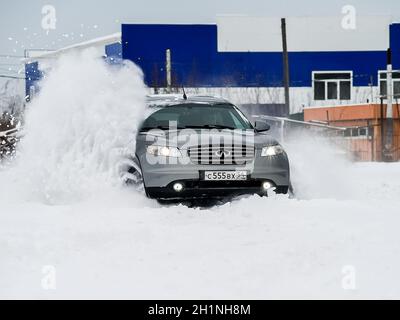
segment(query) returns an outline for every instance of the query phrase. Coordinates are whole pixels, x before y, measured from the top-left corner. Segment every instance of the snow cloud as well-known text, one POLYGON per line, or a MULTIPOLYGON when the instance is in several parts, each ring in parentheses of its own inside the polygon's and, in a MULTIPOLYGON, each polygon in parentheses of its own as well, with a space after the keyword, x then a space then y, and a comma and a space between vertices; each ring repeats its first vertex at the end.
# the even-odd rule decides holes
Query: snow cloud
MULTIPOLYGON (((28 108, 26 116, 25 136, 21 145, 19 162, 10 173, 20 192, 24 192, 27 197, 32 197, 36 200, 54 204, 67 202, 92 196, 101 189, 106 189, 119 183, 118 174, 116 169, 120 155, 128 147, 133 148, 136 127, 140 120, 144 110, 146 89, 143 80, 143 74, 137 66, 127 61, 123 66, 110 66, 103 60, 95 49, 89 49, 83 52, 77 52, 60 57, 55 63, 41 85, 41 92, 28 108)), ((8 184, 0 187, 10 187, 10 180, 1 184, 8 184)))

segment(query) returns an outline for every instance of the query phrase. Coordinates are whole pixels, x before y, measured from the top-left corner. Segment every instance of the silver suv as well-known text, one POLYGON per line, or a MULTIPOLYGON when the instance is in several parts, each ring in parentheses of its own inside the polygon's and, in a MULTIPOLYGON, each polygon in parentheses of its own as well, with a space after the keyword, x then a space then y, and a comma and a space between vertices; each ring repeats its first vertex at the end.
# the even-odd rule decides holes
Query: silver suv
POLYGON ((264 121, 256 121, 254 126, 237 107, 223 99, 211 97, 197 96, 186 97, 186 96, 159 95, 148 97, 148 103, 151 113, 141 126, 136 139, 136 153, 131 162, 124 179, 129 183, 142 183, 147 196, 160 200, 172 200, 206 198, 223 198, 246 194, 266 195, 271 188, 277 193, 287 193, 290 187, 290 172, 287 154, 278 142, 266 134, 270 126, 264 121))

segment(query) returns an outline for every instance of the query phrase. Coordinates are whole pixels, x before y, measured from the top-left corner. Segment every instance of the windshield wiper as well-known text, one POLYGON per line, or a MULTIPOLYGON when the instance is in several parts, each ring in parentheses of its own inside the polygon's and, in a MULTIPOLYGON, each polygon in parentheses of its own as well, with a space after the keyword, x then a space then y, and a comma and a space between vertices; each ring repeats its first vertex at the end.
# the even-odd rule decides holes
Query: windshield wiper
POLYGON ((201 129, 224 129, 235 130, 236 128, 228 126, 222 125, 212 125, 206 124, 208 125, 192 125, 186 126, 186 128, 201 129))
POLYGON ((161 126, 148 127, 144 127, 140 129, 141 132, 148 131, 156 129, 162 130, 179 129, 184 129, 187 127, 181 126, 175 127, 165 126, 159 125, 161 126))
POLYGON ((221 129, 235 130, 236 128, 228 126, 222 125, 212 125, 206 124, 208 125, 195 125, 181 126, 175 127, 165 126, 159 125, 161 126, 148 127, 144 127, 139 131, 143 132, 152 130, 157 129, 162 130, 179 129, 177 130, 188 129, 221 129))

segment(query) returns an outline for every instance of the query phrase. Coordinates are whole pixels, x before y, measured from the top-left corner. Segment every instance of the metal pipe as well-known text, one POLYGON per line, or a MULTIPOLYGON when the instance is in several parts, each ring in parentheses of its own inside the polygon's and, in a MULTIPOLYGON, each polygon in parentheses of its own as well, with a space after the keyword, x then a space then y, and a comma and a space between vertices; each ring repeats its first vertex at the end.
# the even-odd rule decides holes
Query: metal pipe
POLYGON ((171 72, 172 74, 171 57, 171 51, 172 50, 168 49, 166 51, 166 75, 167 89, 168 93, 171 93, 172 87, 172 77, 171 72))

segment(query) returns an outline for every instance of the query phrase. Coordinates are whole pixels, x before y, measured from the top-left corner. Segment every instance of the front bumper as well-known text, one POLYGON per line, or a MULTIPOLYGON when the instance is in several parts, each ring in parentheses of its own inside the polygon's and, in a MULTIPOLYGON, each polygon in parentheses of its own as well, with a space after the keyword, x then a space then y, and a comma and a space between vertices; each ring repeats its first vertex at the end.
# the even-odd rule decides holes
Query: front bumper
POLYGON ((150 165, 145 158, 140 159, 143 175, 144 183, 147 195, 151 198, 162 199, 205 198, 209 197, 218 198, 251 194, 258 194, 262 195, 266 193, 262 188, 262 183, 267 181, 272 183, 276 188, 276 193, 287 193, 290 185, 290 177, 289 162, 286 153, 278 156, 269 158, 259 156, 254 158, 253 162, 243 166, 231 165, 201 165, 189 163, 184 165, 176 164, 150 165), (249 178, 245 181, 205 181, 202 177, 204 171, 234 171, 241 170, 247 171, 249 178), (174 190, 173 185, 178 182, 184 186, 183 190, 179 192, 174 190))
MULTIPOLYGON (((219 198, 234 197, 242 195, 253 195, 257 194, 261 196, 266 195, 267 191, 262 189, 262 183, 269 180, 263 180, 254 179, 246 181, 221 181, 215 182, 195 180, 179 180, 171 182, 167 187, 147 187, 146 192, 149 198, 165 200, 183 199, 212 198, 219 198), (172 186, 176 183, 181 183, 185 188, 181 191, 177 193, 172 186)), ((275 186, 272 181, 268 181, 274 185, 276 193, 281 193, 286 194, 288 191, 288 186, 275 186)))

